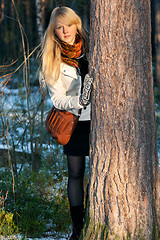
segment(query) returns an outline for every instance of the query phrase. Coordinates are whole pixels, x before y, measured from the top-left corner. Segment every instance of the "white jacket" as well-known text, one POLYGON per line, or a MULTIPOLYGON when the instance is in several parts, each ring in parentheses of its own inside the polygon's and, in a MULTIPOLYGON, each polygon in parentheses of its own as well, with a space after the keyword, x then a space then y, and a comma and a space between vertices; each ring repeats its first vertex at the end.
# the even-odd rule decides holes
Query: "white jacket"
MULTIPOLYGON (((61 110, 65 110, 71 112, 76 115, 78 115, 78 109, 82 109, 81 115, 79 120, 82 121, 90 120, 90 104, 84 109, 82 105, 79 104, 79 98, 81 91, 81 77, 78 72, 76 68, 67 64, 63 63, 61 65, 61 72, 59 77, 55 84, 53 80, 53 85, 48 85, 48 88, 50 96, 54 106, 59 109, 61 110)), ((46 87, 45 83, 45 79, 41 79, 40 83, 42 88, 46 87)))

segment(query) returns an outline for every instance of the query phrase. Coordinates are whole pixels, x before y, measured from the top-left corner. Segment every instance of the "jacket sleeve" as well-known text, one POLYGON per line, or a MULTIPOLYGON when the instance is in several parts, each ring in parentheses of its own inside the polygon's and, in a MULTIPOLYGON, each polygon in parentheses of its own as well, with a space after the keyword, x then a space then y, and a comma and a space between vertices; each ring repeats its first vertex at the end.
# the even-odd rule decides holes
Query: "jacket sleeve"
POLYGON ((56 83, 52 86, 49 85, 48 88, 50 96, 54 106, 59 109, 62 110, 71 111, 69 110, 78 109, 76 110, 83 108, 83 106, 79 104, 79 96, 72 96, 66 95, 66 91, 62 81, 60 76, 56 83))

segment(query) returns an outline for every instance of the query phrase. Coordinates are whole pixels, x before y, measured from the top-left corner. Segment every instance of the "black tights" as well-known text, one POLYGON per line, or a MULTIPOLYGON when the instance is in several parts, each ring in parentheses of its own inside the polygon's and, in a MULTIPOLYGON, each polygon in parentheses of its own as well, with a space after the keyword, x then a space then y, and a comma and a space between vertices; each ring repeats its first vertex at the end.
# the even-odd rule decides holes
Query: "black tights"
POLYGON ((85 157, 83 156, 71 156, 67 155, 68 165, 68 199, 69 197, 70 206, 79 206, 83 204, 84 194, 83 184, 83 180, 85 168, 85 157))

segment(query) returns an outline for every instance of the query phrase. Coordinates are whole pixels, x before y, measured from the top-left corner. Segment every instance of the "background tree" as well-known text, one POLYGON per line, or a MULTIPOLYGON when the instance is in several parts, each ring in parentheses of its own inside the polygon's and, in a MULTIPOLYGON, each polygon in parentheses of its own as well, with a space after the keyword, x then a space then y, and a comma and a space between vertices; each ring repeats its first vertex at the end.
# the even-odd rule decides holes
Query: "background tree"
POLYGON ((94 80, 94 87, 92 99, 92 121, 90 175, 89 200, 89 219, 84 228, 83 239, 141 239, 145 240, 158 239, 157 215, 159 206, 158 199, 158 179, 159 173, 156 142, 156 131, 153 89, 152 68, 151 35, 150 2, 145 0, 140 1, 136 0, 130 1, 126 0, 112 1, 108 1, 91 0, 90 53, 90 70, 94 80))
POLYGON ((44 31, 44 27, 45 19, 44 20, 45 14, 44 15, 45 7, 45 0, 36 0, 36 10, 37 14, 36 15, 36 19, 38 31, 38 35, 40 39, 42 39, 44 31))

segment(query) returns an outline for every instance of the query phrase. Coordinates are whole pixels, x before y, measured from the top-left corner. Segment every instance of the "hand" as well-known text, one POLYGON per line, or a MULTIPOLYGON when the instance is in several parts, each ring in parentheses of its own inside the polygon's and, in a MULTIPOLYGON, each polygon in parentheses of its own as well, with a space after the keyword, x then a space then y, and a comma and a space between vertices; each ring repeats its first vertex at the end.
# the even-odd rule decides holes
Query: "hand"
POLYGON ((82 106, 86 107, 90 102, 91 92, 93 83, 93 79, 88 75, 90 74, 86 74, 84 80, 84 84, 82 94, 80 95, 79 102, 82 106))

